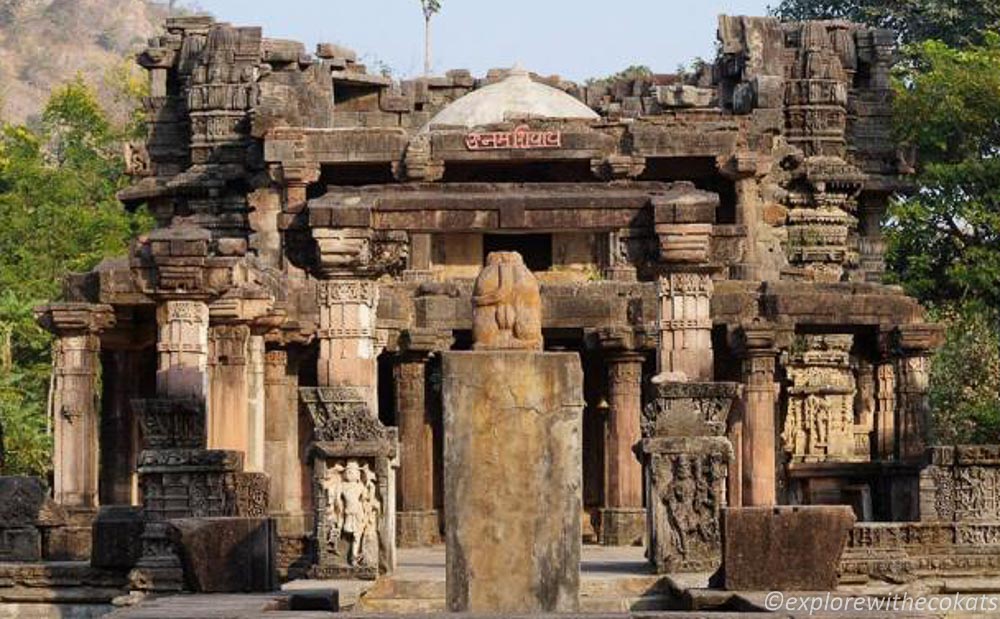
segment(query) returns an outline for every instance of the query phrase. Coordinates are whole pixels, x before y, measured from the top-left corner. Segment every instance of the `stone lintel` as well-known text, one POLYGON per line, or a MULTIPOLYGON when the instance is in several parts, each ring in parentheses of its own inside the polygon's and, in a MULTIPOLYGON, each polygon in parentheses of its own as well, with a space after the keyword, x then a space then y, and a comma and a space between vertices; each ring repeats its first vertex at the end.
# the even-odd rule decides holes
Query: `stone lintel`
POLYGON ((35 308, 35 317, 39 324, 44 328, 58 335, 96 334, 114 327, 116 323, 116 316, 112 306, 100 304, 74 303, 55 303, 35 308))
POLYGON ((924 323, 920 324, 899 325, 893 332, 892 341, 896 350, 901 354, 907 356, 919 356, 927 354, 941 345, 944 339, 944 325, 924 323))

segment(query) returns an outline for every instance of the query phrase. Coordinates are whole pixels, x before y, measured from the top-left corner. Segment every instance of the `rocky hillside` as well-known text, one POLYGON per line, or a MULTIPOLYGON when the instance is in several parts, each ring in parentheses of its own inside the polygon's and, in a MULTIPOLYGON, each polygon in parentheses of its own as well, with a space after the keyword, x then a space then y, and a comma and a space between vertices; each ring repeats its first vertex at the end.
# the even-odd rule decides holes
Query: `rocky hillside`
POLYGON ((131 63, 131 58, 160 27, 169 10, 166 2, 147 0, 0 0, 0 118, 9 122, 23 122, 38 114, 52 89, 80 74, 97 89, 110 112, 116 116, 127 113, 116 95, 115 83, 121 83, 123 72, 131 63))

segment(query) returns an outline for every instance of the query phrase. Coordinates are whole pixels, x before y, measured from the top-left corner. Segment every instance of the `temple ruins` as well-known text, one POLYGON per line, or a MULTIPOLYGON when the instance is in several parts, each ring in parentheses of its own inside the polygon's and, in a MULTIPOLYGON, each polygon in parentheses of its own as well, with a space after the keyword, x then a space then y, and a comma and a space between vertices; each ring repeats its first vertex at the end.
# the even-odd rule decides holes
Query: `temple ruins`
MULTIPOLYGON (((842 583, 1000 569, 1000 456, 996 447, 936 447, 929 432, 928 361, 942 334, 915 300, 885 282, 881 222, 893 193, 906 190, 913 163, 892 140, 890 72, 895 56, 893 33, 842 22, 780 23, 777 19, 722 16, 718 58, 692 72, 577 84, 518 68, 396 81, 368 70, 348 48, 265 38, 260 27, 237 27, 205 17, 173 17, 137 61, 149 72, 148 140, 128 145, 131 186, 119 195, 126 208, 147 207, 157 227, 135 241, 129 254, 66 280, 64 301, 38 309, 38 319, 56 336, 52 399, 55 447, 53 495, 44 501, 36 487, 0 484, 0 493, 21 492, 37 509, 3 522, 3 560, 90 560, 107 590, 142 592, 274 587, 287 579, 390 579, 405 549, 498 542, 489 535, 531 534, 507 521, 457 529, 456 520, 483 510, 461 493, 505 468, 525 493, 492 517, 533 518, 530 507, 573 504, 574 539, 553 560, 567 579, 553 596, 571 591, 575 546, 645 547, 653 573, 714 572, 724 561, 724 526, 757 531, 774 523, 738 509, 782 506, 781 519, 833 508, 847 547, 830 550, 842 583), (541 359, 551 354, 575 368, 525 393, 554 410, 580 409, 561 461, 533 462, 519 422, 496 419, 493 450, 462 415, 474 391, 518 367, 483 362, 475 385, 454 375, 457 359, 541 359), (213 559, 194 541, 208 537, 228 556, 264 556, 251 574, 206 572, 213 559), (448 468, 447 444, 459 458, 488 458, 466 478, 448 468), (242 531, 253 547, 221 547, 242 531), (561 484, 579 483, 577 503, 561 484)), ((540 607, 576 610, 576 601, 540 607)))

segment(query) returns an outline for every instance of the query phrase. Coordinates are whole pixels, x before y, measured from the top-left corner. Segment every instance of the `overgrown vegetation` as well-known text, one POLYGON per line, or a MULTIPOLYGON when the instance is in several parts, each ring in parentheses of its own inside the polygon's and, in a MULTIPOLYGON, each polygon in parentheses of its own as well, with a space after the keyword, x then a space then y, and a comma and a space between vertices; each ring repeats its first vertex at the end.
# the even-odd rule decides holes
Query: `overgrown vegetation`
MULTIPOLYGON (((34 322, 32 307, 59 298, 61 278, 69 272, 89 270, 105 257, 125 253, 129 239, 151 225, 147 215, 127 213, 114 196, 126 183, 120 145, 124 138, 138 131, 134 122, 117 126, 111 123, 92 89, 79 78, 55 90, 36 126, 5 124, 0 128, 0 221, 5 222, 0 228, 0 414, 5 452, 4 474, 44 474, 49 464, 50 439, 47 430, 47 396, 50 368, 50 337, 34 322)), ((122 84, 124 93, 136 85, 122 84)))
POLYGON ((918 165, 915 193, 896 198, 887 222, 888 258, 892 278, 931 309, 933 314, 947 326, 946 343, 932 361, 931 395, 936 439, 941 442, 1000 442, 1000 199, 1000 11, 1000 0, 784 0, 772 13, 787 19, 846 19, 896 30, 903 45, 901 62, 894 77, 896 135, 903 147, 914 151, 918 165))

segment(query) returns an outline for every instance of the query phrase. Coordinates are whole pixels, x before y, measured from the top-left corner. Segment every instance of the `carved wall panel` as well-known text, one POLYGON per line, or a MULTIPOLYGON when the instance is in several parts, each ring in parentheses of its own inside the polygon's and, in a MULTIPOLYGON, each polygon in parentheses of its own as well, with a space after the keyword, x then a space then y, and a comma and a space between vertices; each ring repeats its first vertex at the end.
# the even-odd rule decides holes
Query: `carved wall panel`
POLYGON ((853 344, 853 335, 806 335, 799 338, 797 350, 791 353, 786 365, 788 377, 787 396, 788 401, 781 438, 783 450, 795 461, 803 462, 848 461, 864 461, 869 459, 869 433, 871 429, 871 419, 855 419, 855 400, 857 393, 857 382, 850 363, 850 351, 853 344))

